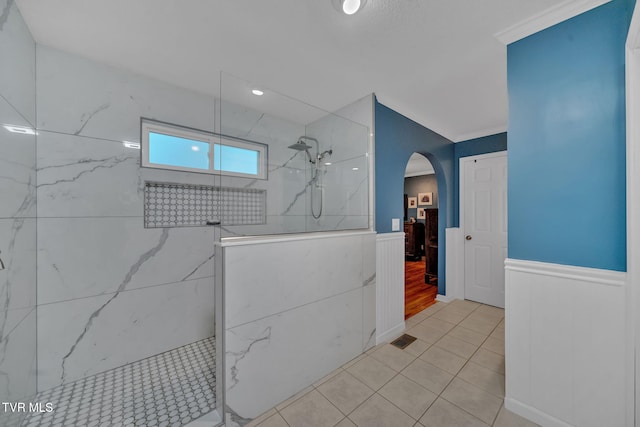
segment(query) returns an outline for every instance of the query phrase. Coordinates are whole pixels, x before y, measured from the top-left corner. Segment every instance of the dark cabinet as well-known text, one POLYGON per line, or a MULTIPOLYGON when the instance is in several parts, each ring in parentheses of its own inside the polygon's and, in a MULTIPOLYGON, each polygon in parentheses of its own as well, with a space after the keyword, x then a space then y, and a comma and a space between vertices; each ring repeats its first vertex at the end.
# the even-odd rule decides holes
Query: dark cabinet
POLYGON ((408 258, 417 259, 421 258, 424 253, 425 237, 425 226, 421 223, 418 222, 414 223, 404 223, 405 241, 405 256, 408 258))
POLYGON ((438 209, 425 209, 426 216, 425 225, 425 256, 426 260, 425 277, 425 283, 429 283, 433 279, 437 280, 438 274, 438 209))

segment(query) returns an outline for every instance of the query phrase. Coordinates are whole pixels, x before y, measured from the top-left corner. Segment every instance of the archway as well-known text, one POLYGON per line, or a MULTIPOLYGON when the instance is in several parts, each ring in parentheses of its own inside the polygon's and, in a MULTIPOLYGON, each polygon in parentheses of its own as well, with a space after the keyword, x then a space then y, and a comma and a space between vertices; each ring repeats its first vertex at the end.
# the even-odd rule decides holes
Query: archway
POLYGON ((438 181, 434 167, 425 155, 414 152, 407 163, 404 176, 404 221, 405 243, 405 281, 404 285, 405 319, 409 318, 435 303, 438 292, 438 275, 439 245, 438 216, 440 200, 439 194, 438 181))

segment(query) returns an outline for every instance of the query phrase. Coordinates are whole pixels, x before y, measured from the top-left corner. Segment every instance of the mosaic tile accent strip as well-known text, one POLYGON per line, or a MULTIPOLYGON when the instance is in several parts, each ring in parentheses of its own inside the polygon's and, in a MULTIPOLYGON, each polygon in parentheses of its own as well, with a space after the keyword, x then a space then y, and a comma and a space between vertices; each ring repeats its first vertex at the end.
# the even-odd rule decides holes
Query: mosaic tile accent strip
POLYGON ((257 225, 266 223, 266 190, 169 183, 146 182, 144 192, 144 228, 191 226, 205 226, 207 221, 219 221, 224 225, 257 225))
POLYGON ((52 402, 54 410, 49 413, 33 413, 23 422, 22 427, 80 426, 87 427, 95 426, 148 427, 183 426, 214 410, 216 405, 215 350, 215 338, 211 337, 140 361, 39 393, 36 397, 37 402, 52 402))

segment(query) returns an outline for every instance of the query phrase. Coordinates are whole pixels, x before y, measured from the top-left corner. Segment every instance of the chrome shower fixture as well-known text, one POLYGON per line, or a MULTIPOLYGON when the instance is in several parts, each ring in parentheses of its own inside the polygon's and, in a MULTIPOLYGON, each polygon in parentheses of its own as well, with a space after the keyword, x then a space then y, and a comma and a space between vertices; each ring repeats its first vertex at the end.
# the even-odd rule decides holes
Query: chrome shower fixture
POLYGON ((312 137, 302 136, 298 138, 297 142, 287 147, 299 151, 305 151, 309 160, 309 162, 315 165, 320 163, 326 155, 332 155, 332 149, 326 150, 320 154, 319 149, 319 144, 318 140, 312 137), (310 141, 315 143, 316 148, 316 152, 315 157, 311 155, 309 150, 313 147, 309 145, 304 141, 310 141))
MULTIPOLYGON (((296 142, 287 148, 305 152, 309 161, 312 165, 312 176, 309 184, 311 187, 311 211, 312 215, 315 219, 319 219, 322 214, 323 205, 322 182, 322 176, 325 172, 320 173, 321 163, 327 155, 331 156, 333 152, 332 149, 326 150, 321 153, 319 147, 319 141, 315 138, 302 135, 296 142), (316 215, 314 207, 314 195, 319 192, 320 193, 319 204, 319 213, 316 215), (315 156, 311 155, 310 150, 314 147, 308 145, 306 141, 315 143, 315 156)), ((326 163, 328 166, 330 163, 326 163)))

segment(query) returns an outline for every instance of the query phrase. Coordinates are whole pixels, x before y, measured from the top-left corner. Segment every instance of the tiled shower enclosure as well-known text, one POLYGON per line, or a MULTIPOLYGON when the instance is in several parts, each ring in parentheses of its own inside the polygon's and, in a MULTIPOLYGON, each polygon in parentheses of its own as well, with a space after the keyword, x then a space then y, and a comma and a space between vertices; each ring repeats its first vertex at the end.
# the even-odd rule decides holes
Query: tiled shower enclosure
POLYGON ((133 408, 133 419, 142 412, 147 416, 183 396, 186 404, 166 412, 171 423, 180 425, 216 408, 215 354, 214 227, 144 227, 144 186, 147 181, 195 185, 218 185, 211 175, 140 168, 140 151, 134 147, 140 138, 140 118, 144 116, 214 132, 215 99, 36 44, 13 1, 0 0, 0 54, 12 60, 0 62, 0 258, 5 268, 0 271, 0 401, 11 405, 0 407, 0 425, 92 425, 98 413, 123 418, 133 408), (101 405, 84 400, 100 389, 101 405), (26 403, 24 411, 13 404, 26 403))

